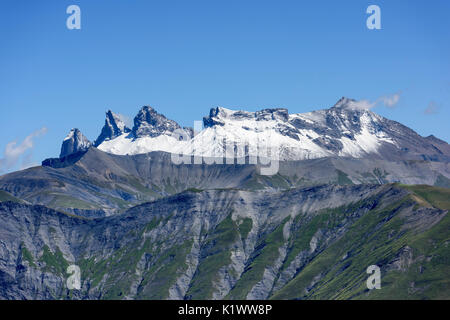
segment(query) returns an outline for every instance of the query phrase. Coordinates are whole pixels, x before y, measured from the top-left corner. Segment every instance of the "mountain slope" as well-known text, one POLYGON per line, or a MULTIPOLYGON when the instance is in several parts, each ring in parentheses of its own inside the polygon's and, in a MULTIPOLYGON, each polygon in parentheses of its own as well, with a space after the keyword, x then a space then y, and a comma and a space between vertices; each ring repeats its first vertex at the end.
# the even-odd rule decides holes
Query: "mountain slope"
POLYGON ((257 298, 410 298, 446 298, 450 295, 448 283, 448 203, 439 199, 449 199, 449 190, 430 187, 401 187, 393 185, 361 185, 357 186, 322 186, 294 189, 282 193, 227 190, 187 192, 135 207, 121 215, 91 220, 68 216, 44 207, 18 204, 12 202, 0 203, 0 233, 6 246, 0 253, 0 294, 1 298, 56 299, 62 298, 115 299, 138 298, 142 299, 257 298), (73 263, 81 266, 82 290, 69 292, 64 286, 66 266, 73 263), (373 263, 382 270, 382 289, 369 291, 365 288, 366 268, 373 263))
POLYGON ((277 299, 293 298, 310 299, 449 299, 450 271, 448 267, 450 262, 449 237, 450 219, 448 213, 450 206, 450 190, 424 186, 409 186, 405 188, 413 192, 410 196, 378 212, 378 216, 367 216, 352 227, 351 231, 331 246, 322 251, 313 262, 305 268, 286 286, 271 298, 277 299), (369 291, 365 286, 364 279, 368 277, 362 272, 370 264, 380 265, 382 272, 382 289, 369 291), (397 207, 406 207, 410 203, 416 203, 416 207, 423 207, 420 213, 403 209, 401 213, 393 216, 392 211, 397 207), (446 211, 443 217, 436 216, 432 211, 435 207, 446 211), (390 220, 380 226, 379 218, 390 220), (376 226, 377 232, 370 231, 376 226))
POLYGON ((207 189, 234 188, 244 190, 283 190, 300 186, 310 186, 320 184, 380 184, 392 182, 399 182, 407 184, 420 184, 441 185, 450 180, 450 163, 423 161, 388 161, 372 159, 330 158, 283 162, 279 162, 279 172, 272 176, 260 175, 259 165, 245 164, 173 164, 170 154, 159 152, 130 156, 121 156, 109 154, 91 147, 87 152, 71 155, 61 160, 57 159, 44 162, 44 166, 11 173, 0 177, 0 188, 17 197, 35 204, 41 204, 63 211, 90 217, 106 215, 121 212, 134 205, 174 194, 190 188, 207 189))

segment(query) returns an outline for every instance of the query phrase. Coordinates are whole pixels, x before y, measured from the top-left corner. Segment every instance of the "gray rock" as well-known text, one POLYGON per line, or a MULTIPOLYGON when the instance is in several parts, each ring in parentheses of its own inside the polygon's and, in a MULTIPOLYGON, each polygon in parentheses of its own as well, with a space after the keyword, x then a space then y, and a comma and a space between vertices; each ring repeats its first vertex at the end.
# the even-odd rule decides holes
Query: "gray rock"
POLYGON ((61 147, 60 158, 63 158, 75 153, 82 151, 87 151, 92 144, 81 132, 79 129, 75 128, 70 131, 68 135, 64 140, 61 147))
POLYGON ((125 124, 119 116, 110 110, 109 109, 106 113, 105 125, 104 125, 98 138, 94 141, 94 146, 99 146, 102 142, 113 139, 123 134, 131 131, 125 124))

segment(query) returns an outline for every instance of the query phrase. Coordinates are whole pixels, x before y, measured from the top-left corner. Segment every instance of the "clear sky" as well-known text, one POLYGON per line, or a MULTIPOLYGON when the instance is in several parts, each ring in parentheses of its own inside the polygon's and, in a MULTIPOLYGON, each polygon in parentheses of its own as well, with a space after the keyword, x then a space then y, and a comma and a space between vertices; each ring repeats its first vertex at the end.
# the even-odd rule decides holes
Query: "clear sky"
POLYGON ((287 107, 292 114, 330 107, 342 96, 374 102, 381 97, 400 98, 388 108, 380 102, 372 111, 409 126, 423 136, 431 134, 450 142, 450 1, 379 1, 316 1, 210 0, 204 1, 70 0, 37 1, 1 0, 0 7, 0 171, 11 171, 59 155, 61 142, 71 128, 78 127, 91 141, 97 137, 104 122, 104 112, 109 109, 133 118, 141 106, 149 105, 184 126, 192 126, 194 120, 200 120, 215 106, 252 111, 270 107, 287 107), (81 30, 69 30, 66 26, 66 8, 74 3, 81 8, 81 30), (381 8, 381 30, 370 30, 366 27, 367 7, 373 3, 381 8))

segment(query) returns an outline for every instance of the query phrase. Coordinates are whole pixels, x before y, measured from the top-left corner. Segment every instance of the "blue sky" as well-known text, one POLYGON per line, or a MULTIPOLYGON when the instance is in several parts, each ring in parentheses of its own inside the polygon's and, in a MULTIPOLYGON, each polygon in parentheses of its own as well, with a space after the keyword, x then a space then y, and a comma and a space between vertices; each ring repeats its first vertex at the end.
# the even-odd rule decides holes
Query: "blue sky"
POLYGON ((423 136, 433 134, 449 142, 450 60, 450 1, 297 1, 249 1, 245 0, 171 1, 94 1, 58 0, 40 1, 2 0, 0 4, 0 157, 3 161, 3 172, 19 169, 24 165, 41 162, 44 158, 58 156, 62 140, 72 127, 78 127, 91 141, 97 137, 104 122, 104 112, 109 109, 133 118, 142 105, 149 105, 185 126, 191 126, 216 106, 254 110, 270 107, 287 107, 290 113, 305 112, 331 106, 342 96, 373 101, 386 96, 399 95, 398 103, 389 109, 380 103, 373 111, 410 127, 423 136), (76 3, 81 9, 81 30, 69 30, 66 26, 66 7, 76 3), (366 26, 366 8, 373 3, 381 8, 381 30, 369 30, 366 26))

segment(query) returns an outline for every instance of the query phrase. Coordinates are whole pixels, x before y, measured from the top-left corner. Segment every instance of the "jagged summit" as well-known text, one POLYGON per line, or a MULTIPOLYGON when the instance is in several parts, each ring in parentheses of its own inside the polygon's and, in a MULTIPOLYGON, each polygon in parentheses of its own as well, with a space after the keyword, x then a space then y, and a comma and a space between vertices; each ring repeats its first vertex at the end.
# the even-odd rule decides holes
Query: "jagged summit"
POLYGON ((346 97, 341 97, 332 108, 344 108, 349 107, 353 104, 357 102, 355 99, 348 98, 346 97))
MULTIPOLYGON (((114 154, 125 155, 141 154, 153 151, 163 151, 172 153, 210 157, 231 156, 224 153, 228 146, 232 146, 231 150, 245 150, 245 156, 253 155, 263 143, 263 148, 274 146, 278 149, 277 159, 288 161, 332 157, 371 158, 395 160, 450 160, 450 145, 434 137, 422 137, 407 127, 378 115, 370 110, 366 102, 343 97, 330 108, 304 113, 290 114, 286 108, 278 108, 264 109, 253 112, 218 107, 210 109, 209 115, 203 118, 204 129, 194 136, 192 128, 183 128, 176 122, 167 118, 149 106, 143 106, 134 119, 134 125, 131 130, 127 128, 117 115, 109 110, 106 115, 105 125, 94 145, 103 151, 114 154)), ((78 151, 76 147, 64 147, 64 156, 72 150, 78 151)), ((83 148, 88 144, 84 143, 83 148)))
POLYGON ((99 136, 95 141, 94 145, 96 146, 100 145, 103 141, 111 140, 125 133, 128 133, 132 130, 127 127, 122 119, 118 115, 114 113, 109 109, 106 113, 105 125, 103 127, 101 132, 99 136))
POLYGON ((62 158, 71 154, 81 151, 86 151, 92 144, 81 132, 78 128, 73 128, 66 137, 63 141, 61 149, 60 158, 62 158))
POLYGON ((329 110, 333 110, 337 112, 350 112, 354 114, 357 113, 367 113, 376 114, 370 110, 376 105, 366 100, 357 100, 345 97, 342 97, 334 106, 329 109, 329 110))
POLYGON ((156 137, 162 134, 168 134, 173 132, 177 129, 181 128, 176 122, 167 118, 163 115, 158 113, 156 110, 149 106, 143 106, 137 115, 134 119, 134 125, 132 131, 134 138, 139 138, 147 136, 150 137, 156 137))

